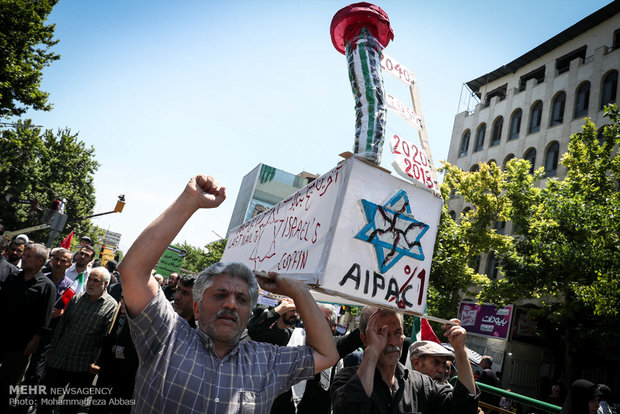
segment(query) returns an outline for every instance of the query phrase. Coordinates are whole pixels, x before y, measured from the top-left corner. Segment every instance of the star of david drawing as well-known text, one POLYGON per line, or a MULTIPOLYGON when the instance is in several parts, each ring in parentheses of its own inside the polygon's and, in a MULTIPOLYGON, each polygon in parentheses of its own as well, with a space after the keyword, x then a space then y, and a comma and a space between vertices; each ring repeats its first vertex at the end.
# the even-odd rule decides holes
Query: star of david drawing
POLYGON ((373 244, 376 254, 380 272, 385 273, 401 259, 406 256, 422 261, 425 257, 421 244, 421 239, 428 230, 429 225, 413 218, 407 194, 402 188, 383 205, 379 205, 365 199, 361 200, 367 223, 354 238, 373 244))

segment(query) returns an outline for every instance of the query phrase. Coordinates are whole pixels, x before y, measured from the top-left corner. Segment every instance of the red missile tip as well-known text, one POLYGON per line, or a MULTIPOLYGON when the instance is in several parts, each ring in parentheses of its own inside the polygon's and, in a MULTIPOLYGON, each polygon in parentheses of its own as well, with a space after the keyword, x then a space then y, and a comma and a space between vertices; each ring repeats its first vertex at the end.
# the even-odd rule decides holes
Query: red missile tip
POLYGON ((345 54, 345 43, 358 35, 365 26, 377 39, 384 48, 395 37, 389 21, 387 13, 378 6, 364 2, 359 2, 345 7, 337 12, 332 20, 330 30, 332 42, 335 48, 341 53, 345 54))

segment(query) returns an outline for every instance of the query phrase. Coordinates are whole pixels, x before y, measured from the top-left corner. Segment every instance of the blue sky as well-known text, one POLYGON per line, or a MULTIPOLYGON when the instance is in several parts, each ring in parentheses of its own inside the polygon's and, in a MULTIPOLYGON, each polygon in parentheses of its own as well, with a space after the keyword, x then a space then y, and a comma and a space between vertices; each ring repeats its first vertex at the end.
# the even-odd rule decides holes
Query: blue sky
MULTIPOLYGON (((34 123, 54 130, 68 127, 96 149, 96 159, 102 164, 95 177, 97 213, 113 209, 118 194, 126 194, 127 203, 123 213, 92 219, 99 226, 122 234, 121 247, 125 251, 140 232, 179 194, 189 178, 198 173, 211 174, 227 188, 228 200, 217 210, 196 213, 175 240, 201 246, 225 234, 242 178, 260 162, 294 173, 305 171, 320 174, 335 166, 341 152, 351 150, 354 138, 354 112, 345 59, 331 44, 329 26, 334 14, 350 2, 336 1, 248 1, 226 2, 187 0, 111 0, 107 1, 59 0, 49 20, 56 24, 55 37, 61 41, 54 49, 62 57, 44 71, 42 88, 50 93, 53 111, 27 113, 34 123)), ((446 159, 453 121, 458 108, 462 84, 509 62, 610 2, 597 0, 567 1, 385 1, 375 2, 388 13, 396 38, 384 51, 414 72, 418 82, 422 109, 435 163, 446 159)), ((389 114, 388 128, 417 143, 417 135, 389 114)), ((408 91, 386 75, 386 89, 404 101, 408 91)), ((384 148, 384 164, 391 162, 389 148, 384 148)))

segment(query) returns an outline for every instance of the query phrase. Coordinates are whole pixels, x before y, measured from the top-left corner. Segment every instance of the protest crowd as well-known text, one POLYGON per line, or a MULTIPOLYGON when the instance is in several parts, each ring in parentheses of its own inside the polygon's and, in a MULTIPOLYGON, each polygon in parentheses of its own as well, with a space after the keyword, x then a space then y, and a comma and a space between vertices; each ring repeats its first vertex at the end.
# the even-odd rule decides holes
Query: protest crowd
MULTIPOLYGON (((493 405, 499 412, 531 412, 508 399, 482 393, 475 381, 501 388, 501 381, 491 368, 492 359, 485 355, 475 369, 481 373, 476 378, 465 345, 466 331, 455 318, 443 326, 443 341, 451 344, 451 350, 437 342, 406 337, 401 312, 370 306, 363 307, 358 326, 341 335, 337 330, 338 314, 336 307, 316 302, 302 282, 272 272, 256 274, 241 263, 216 263, 196 276, 173 273, 165 280, 153 267, 194 211, 215 208, 226 198, 225 191, 211 176, 201 175, 192 178, 178 198, 141 234, 119 264, 112 260, 101 266, 95 263, 95 251, 89 238, 85 236, 74 251, 61 247, 49 249, 21 234, 9 240, 0 236, 0 328, 5 334, 0 344, 1 412, 28 413, 129 413, 333 413, 486 413, 479 401, 493 405), (274 306, 258 305, 259 288, 285 298, 274 306)), ((616 414, 611 389, 583 379, 573 382, 564 398, 559 385, 553 387, 547 400, 569 414, 616 414)))

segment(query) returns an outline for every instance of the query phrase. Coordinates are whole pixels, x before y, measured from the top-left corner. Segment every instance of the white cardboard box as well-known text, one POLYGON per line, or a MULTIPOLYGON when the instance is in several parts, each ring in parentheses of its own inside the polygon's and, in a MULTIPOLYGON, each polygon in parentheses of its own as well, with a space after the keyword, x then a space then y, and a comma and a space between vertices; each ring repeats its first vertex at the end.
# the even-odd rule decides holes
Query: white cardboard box
POLYGON ((349 158, 299 191, 260 215, 234 229, 229 235, 228 242, 222 258, 223 262, 240 261, 256 271, 276 271, 283 275, 300 279, 312 286, 316 297, 335 303, 351 303, 372 304, 420 314, 424 313, 432 257, 443 200, 427 189, 421 188, 355 158, 349 158))

